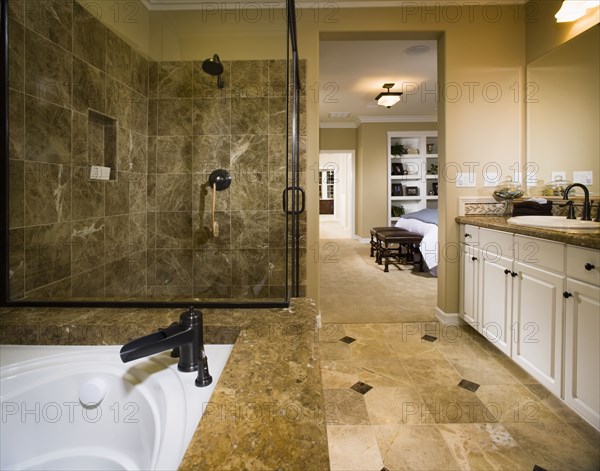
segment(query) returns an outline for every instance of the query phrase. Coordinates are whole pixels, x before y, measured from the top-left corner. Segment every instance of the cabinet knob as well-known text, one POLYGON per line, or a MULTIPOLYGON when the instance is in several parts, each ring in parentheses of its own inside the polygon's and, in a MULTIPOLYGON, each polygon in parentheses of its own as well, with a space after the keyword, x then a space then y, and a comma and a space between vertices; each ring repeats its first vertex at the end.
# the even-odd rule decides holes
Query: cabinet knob
POLYGON ((476 261, 477 259, 478 258, 473 256, 471 259, 473 260, 471 261, 476 261))
POLYGON ((511 273, 511 270, 507 269, 504 270, 505 275, 511 273))
POLYGON ((464 236, 465 238, 472 237, 471 234, 467 233, 465 233, 464 236))
POLYGON ((513 278, 518 276, 518 273, 516 272, 511 272, 510 275, 511 273, 511 277, 513 277, 513 278))
POLYGON ((590 271, 594 269, 595 267, 596 266, 590 263, 586 263, 584 267, 586 269, 584 270, 590 271))
POLYGON ((563 293, 563 297, 566 299, 570 298, 571 296, 572 298, 572 293, 566 291, 564 292, 563 293))

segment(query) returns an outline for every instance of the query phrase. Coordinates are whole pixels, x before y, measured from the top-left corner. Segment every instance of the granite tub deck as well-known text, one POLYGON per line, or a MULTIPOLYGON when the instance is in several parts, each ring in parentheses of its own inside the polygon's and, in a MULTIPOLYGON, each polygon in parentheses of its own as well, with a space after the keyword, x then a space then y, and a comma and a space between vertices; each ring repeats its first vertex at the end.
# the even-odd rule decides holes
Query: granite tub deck
MULTIPOLYGON (((235 343, 228 362, 179 469, 228 470, 329 469, 329 462, 318 348, 318 331, 315 325, 316 307, 310 298, 295 298, 287 309, 203 309, 206 343, 235 343)), ((0 308, 0 344, 22 344, 99 345, 122 344, 178 320, 183 309, 131 309, 41 308, 0 308)))
POLYGON ((600 231, 593 231, 576 233, 537 227, 520 226, 507 223, 508 217, 492 216, 460 216, 455 218, 455 221, 460 224, 468 224, 481 227, 528 236, 584 247, 593 249, 600 250, 600 231))

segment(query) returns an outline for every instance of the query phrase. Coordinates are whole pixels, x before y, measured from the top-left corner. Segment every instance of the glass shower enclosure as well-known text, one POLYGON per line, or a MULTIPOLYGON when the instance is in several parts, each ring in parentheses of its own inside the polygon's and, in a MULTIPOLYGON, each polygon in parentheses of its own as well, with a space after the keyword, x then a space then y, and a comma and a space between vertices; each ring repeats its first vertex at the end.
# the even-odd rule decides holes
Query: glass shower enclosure
POLYGON ((188 3, 186 9, 172 9, 173 2, 162 0, 59 0, 51 1, 2 0, 2 230, 3 266, 1 296, 3 305, 136 306, 178 305, 260 307, 281 306, 305 292, 305 217, 304 213, 305 141, 303 82, 304 64, 298 59, 294 0, 288 0, 283 8, 253 3, 188 3))

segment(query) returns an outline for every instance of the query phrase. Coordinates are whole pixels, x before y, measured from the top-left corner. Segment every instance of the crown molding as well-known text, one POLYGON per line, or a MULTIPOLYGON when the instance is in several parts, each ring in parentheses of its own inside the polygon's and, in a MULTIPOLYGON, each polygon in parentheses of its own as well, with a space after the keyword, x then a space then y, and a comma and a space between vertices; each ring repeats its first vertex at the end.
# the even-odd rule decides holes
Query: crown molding
POLYGON ((348 128, 357 129, 360 124, 361 123, 353 122, 320 122, 319 128, 348 128))
POLYGON ((322 128, 358 128, 361 124, 374 123, 405 123, 428 122, 438 122, 437 116, 431 115, 433 116, 393 116, 389 117, 367 116, 358 116, 354 122, 331 122, 333 121, 320 122, 319 127, 322 128))
POLYGON ((437 122, 437 116, 433 115, 428 116, 392 116, 388 117, 374 116, 358 116, 358 119, 362 125, 362 123, 396 123, 419 122, 437 122))

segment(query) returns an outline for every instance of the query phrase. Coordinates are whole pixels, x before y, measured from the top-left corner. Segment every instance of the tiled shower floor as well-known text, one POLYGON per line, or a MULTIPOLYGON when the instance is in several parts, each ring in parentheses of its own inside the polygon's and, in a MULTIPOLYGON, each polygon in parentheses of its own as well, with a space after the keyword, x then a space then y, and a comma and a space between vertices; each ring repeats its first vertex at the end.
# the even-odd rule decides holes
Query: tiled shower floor
POLYGON ((378 324, 325 324, 320 345, 331 471, 401 470, 600 470, 599 434, 583 420, 532 378, 470 328, 447 327, 432 321, 428 323, 378 324))

